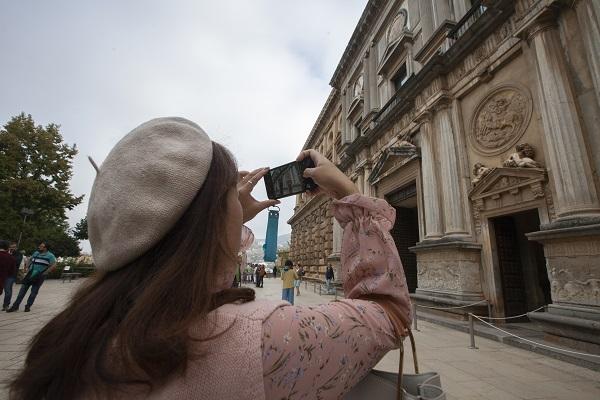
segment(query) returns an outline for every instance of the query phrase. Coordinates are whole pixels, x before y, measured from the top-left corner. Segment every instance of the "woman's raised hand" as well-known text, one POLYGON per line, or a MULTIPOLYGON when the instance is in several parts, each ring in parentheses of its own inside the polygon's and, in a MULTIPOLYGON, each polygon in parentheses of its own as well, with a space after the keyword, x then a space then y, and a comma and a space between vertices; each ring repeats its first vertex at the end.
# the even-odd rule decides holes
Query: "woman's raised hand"
POLYGON ((279 204, 280 200, 271 200, 259 201, 254 198, 251 193, 255 186, 264 176, 268 172, 269 168, 260 168, 249 172, 240 170, 237 188, 238 190, 239 200, 242 207, 243 215, 243 222, 245 223, 251 220, 261 211, 269 207, 279 204))
POLYGON ((358 192, 356 185, 328 159, 315 150, 309 149, 301 152, 296 161, 301 161, 308 157, 312 159, 315 165, 315 168, 308 168, 304 170, 304 178, 312 178, 319 187, 313 194, 322 192, 336 199, 340 199, 347 196, 358 192))

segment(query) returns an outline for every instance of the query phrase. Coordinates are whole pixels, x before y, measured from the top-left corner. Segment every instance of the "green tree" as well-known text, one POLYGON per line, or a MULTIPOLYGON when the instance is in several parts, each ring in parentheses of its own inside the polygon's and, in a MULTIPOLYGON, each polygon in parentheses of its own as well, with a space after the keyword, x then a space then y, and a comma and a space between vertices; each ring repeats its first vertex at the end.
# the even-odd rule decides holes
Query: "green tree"
POLYGON ((0 129, 0 238, 16 239, 22 231, 21 248, 29 252, 35 250, 38 240, 48 240, 54 247, 57 255, 79 255, 77 240, 69 233, 66 212, 81 203, 83 196, 75 196, 70 190, 70 180, 72 176, 72 162, 77 152, 76 146, 65 145, 57 124, 49 124, 44 127, 36 125, 31 115, 21 114, 13 118, 0 129), (34 213, 27 216, 27 223, 23 221, 22 209, 30 209, 34 213))
POLYGON ((87 216, 78 222, 72 232, 73 236, 78 240, 88 240, 88 227, 87 216))

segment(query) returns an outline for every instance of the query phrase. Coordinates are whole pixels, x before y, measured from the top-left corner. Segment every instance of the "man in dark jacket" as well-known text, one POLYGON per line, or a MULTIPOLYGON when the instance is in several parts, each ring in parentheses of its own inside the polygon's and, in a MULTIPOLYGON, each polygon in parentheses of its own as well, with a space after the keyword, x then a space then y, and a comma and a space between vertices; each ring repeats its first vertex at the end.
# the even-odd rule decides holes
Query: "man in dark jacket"
POLYGON ((328 294, 331 293, 331 285, 334 279, 334 271, 331 265, 328 265, 326 269, 325 278, 326 278, 327 290, 328 294))
POLYGON ((5 281, 8 277, 13 275, 15 272, 15 261, 11 254, 10 255, 8 251, 9 247, 9 242, 5 240, 0 240, 0 293, 4 287, 5 281))
POLYGON ((4 289, 4 297, 3 306, 2 310, 5 311, 9 306, 12 299, 12 293, 13 287, 17 277, 18 271, 23 259, 23 254, 19 251, 17 247, 17 243, 13 241, 10 244, 8 252, 11 254, 14 260, 15 266, 13 273, 7 276, 3 287, 4 289))

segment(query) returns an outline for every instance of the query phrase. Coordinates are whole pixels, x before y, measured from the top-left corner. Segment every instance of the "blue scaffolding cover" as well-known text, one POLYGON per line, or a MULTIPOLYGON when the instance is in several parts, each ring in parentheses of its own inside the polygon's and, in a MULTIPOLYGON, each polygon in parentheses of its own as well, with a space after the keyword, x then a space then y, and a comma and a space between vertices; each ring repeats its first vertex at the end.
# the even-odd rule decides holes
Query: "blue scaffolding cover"
POLYGON ((269 262, 275 262, 277 255, 277 242, 278 228, 279 210, 269 210, 266 236, 265 243, 263 246, 264 254, 264 261, 269 262))

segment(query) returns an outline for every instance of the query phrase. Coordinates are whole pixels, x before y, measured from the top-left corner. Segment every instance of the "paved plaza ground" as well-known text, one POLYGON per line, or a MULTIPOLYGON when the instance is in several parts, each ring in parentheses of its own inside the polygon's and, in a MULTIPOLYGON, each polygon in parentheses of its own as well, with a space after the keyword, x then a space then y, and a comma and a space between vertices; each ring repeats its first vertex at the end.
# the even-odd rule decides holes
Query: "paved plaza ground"
MULTIPOLYGON (((537 399, 552 400, 564 399, 593 400, 600 399, 600 373, 483 338, 477 338, 478 350, 468 349, 468 334, 420 320, 419 332, 415 332, 419 360, 422 371, 434 370, 440 372, 449 400, 493 400, 537 399)), ((22 366, 27 344, 33 334, 60 309, 81 282, 63 283, 57 280, 45 281, 31 312, 0 313, 0 379, 5 380, 22 366)), ((305 291, 303 285, 300 297, 296 297, 296 305, 314 305, 332 300, 334 296, 320 296, 310 287, 305 291)), ((265 279, 264 289, 256 289, 258 298, 280 299, 280 279, 265 279)), ((398 364, 398 351, 392 351, 379 363, 378 368, 393 371, 398 364)), ((6 390, 2 387, 0 399, 8 398, 6 390)), ((409 373, 412 360, 408 359, 406 363, 409 373)))

